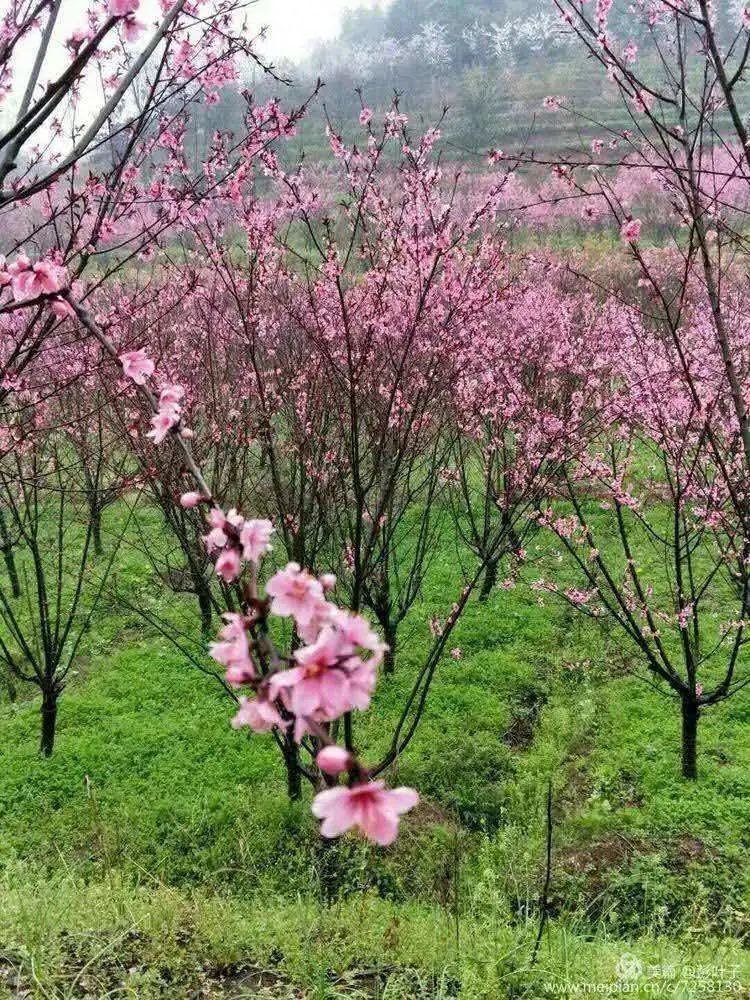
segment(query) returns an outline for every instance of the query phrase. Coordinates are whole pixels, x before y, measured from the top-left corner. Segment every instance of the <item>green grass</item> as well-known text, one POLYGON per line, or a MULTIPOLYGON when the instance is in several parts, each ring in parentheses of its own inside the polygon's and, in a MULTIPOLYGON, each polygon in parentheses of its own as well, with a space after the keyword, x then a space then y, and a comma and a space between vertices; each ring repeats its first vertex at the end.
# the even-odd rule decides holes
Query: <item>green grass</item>
MULTIPOLYGON (((607 638, 557 605, 520 587, 471 605, 450 644, 462 647, 463 659, 441 662, 420 730, 390 778, 417 785, 423 798, 393 848, 380 850, 353 839, 324 845, 305 803, 286 804, 281 764, 272 737, 240 734, 228 727, 233 706, 223 691, 137 616, 107 600, 80 656, 80 672, 62 695, 56 749, 49 761, 38 757, 38 703, 31 698, 0 706, 0 983, 20 981, 37 996, 190 996, 202 988, 213 996, 542 997, 548 981, 614 983, 619 956, 632 952, 647 966, 738 965, 740 980, 750 984, 750 965, 745 950, 750 892, 746 855, 750 814, 750 748, 747 743, 750 692, 705 715, 701 728, 701 781, 691 786, 679 777, 678 711, 632 677, 616 673, 623 652, 617 636, 607 638), (548 779, 553 778, 555 813, 551 917, 535 966, 531 967, 544 871, 545 799, 548 779)), ((396 676, 380 682, 373 711, 357 719, 356 739, 370 759, 382 750, 428 641, 428 617, 445 610, 445 595, 458 585, 454 552, 446 546, 433 563, 423 599, 404 624, 396 676)), ((192 622, 192 601, 164 592, 141 553, 126 540, 118 558, 117 587, 176 621, 192 622)), ((688 978, 675 996, 697 996, 688 978)), ((645 970, 641 996, 655 977, 645 970)))

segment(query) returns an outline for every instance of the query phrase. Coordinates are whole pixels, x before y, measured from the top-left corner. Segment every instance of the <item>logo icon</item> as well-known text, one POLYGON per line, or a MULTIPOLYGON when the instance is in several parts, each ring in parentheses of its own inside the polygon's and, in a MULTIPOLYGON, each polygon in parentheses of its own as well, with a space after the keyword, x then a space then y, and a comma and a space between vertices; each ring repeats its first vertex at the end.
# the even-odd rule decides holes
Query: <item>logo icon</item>
POLYGON ((620 956, 615 967, 615 972, 619 980, 633 980, 639 978, 643 971, 643 963, 635 956, 629 953, 625 953, 620 956))

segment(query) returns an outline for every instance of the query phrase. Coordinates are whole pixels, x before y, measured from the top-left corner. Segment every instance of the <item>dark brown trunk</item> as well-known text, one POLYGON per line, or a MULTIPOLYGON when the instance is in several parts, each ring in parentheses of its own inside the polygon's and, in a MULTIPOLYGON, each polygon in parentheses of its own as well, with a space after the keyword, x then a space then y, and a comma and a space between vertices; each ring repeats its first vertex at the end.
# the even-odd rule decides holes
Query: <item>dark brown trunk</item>
POLYGON ((91 522, 92 536, 94 551, 97 556, 102 554, 103 549, 102 545, 101 530, 101 510, 97 505, 91 508, 91 522))
POLYGON ((13 597, 18 599, 21 595, 21 588, 14 557, 12 545, 8 545, 3 548, 3 556, 10 583, 13 597))
POLYGON ((482 587, 479 598, 482 602, 486 601, 495 586, 497 582, 499 566, 499 561, 496 559, 490 559, 487 563, 485 570, 482 587))
POLYGON ((697 780, 697 731, 699 715, 699 707, 693 698, 682 698, 682 776, 689 780, 697 780))
POLYGON ((299 765, 299 749, 290 733, 287 732, 284 737, 283 750, 283 755, 287 779, 287 793, 289 801, 298 801, 301 797, 302 793, 301 780, 301 773, 299 765))
POLYGON ((41 732, 40 751, 45 757, 49 757, 53 751, 56 729, 57 707, 57 694, 53 691, 44 691, 41 710, 41 732))
POLYGON ((2 547, 3 556, 11 587, 13 597, 17 598, 21 596, 21 589, 14 556, 13 547, 2 510, 0 510, 0 543, 2 547))
POLYGON ((197 597, 200 609, 201 623, 201 630, 204 635, 209 635, 211 631, 212 621, 212 605, 210 591, 204 582, 197 586, 197 597))

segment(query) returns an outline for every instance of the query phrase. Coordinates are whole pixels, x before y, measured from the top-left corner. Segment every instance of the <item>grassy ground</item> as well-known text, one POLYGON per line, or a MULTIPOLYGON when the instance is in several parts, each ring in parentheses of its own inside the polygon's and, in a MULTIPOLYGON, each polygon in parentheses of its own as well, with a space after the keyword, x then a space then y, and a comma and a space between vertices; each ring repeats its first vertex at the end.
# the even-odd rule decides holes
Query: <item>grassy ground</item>
MULTIPOLYGON (((242 735, 230 729, 231 704, 217 683, 199 672, 137 615, 107 601, 61 701, 56 753, 47 761, 37 755, 39 704, 31 698, 0 705, 0 994, 44 996, 477 997, 575 995, 584 983, 645 998, 665 983, 671 996, 727 995, 750 996, 750 964, 744 946, 748 929, 747 835, 750 804, 749 692, 707 715, 701 729, 701 781, 689 786, 679 776, 678 716, 675 708, 626 673, 627 652, 565 611, 520 588, 472 605, 455 638, 464 658, 441 663, 423 724, 392 778, 417 785, 424 797, 393 849, 380 850, 351 839, 327 846, 318 837, 307 804, 286 805, 281 766, 271 737, 242 735), (548 925, 532 965, 544 871, 545 797, 549 778, 554 789, 554 849, 548 925), (335 899, 323 901, 321 883, 337 885, 335 899)), ((429 615, 443 611, 446 590, 456 585, 454 554, 447 549, 434 564, 423 600, 405 624, 396 676, 381 682, 374 710, 358 722, 357 739, 374 757, 405 696, 427 640, 429 615)), ((118 558, 117 587, 174 619, 192 621, 190 598, 165 594, 139 550, 125 542, 118 558)))

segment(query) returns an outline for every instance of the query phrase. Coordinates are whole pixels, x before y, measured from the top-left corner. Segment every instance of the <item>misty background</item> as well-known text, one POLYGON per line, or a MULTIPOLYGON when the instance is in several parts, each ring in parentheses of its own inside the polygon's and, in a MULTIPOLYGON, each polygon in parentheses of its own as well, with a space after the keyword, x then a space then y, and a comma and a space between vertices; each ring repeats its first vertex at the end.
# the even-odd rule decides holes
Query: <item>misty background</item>
MULTIPOLYGON (((611 125, 617 120, 614 91, 595 66, 582 73, 583 48, 559 16, 551 0, 396 0, 358 4, 327 0, 306 3, 261 1, 248 9, 248 25, 254 30, 267 25, 268 33, 258 50, 287 86, 255 69, 246 84, 259 102, 276 95, 286 104, 300 105, 314 89, 318 77, 325 84, 295 142, 288 145, 285 156, 297 156, 303 147, 308 161, 329 158, 325 129, 328 121, 349 142, 361 137, 358 117, 362 102, 377 112, 387 109, 396 94, 415 131, 434 125, 448 108, 442 124, 441 155, 466 161, 484 159, 488 150, 533 139, 536 149, 588 141, 571 117, 543 110, 543 97, 557 93, 593 119, 605 116, 611 125)), ((231 128, 239 125, 243 100, 225 90, 220 104, 203 110, 209 128, 231 128)), ((622 19, 613 12, 611 28, 627 42, 632 40, 622 19)))

